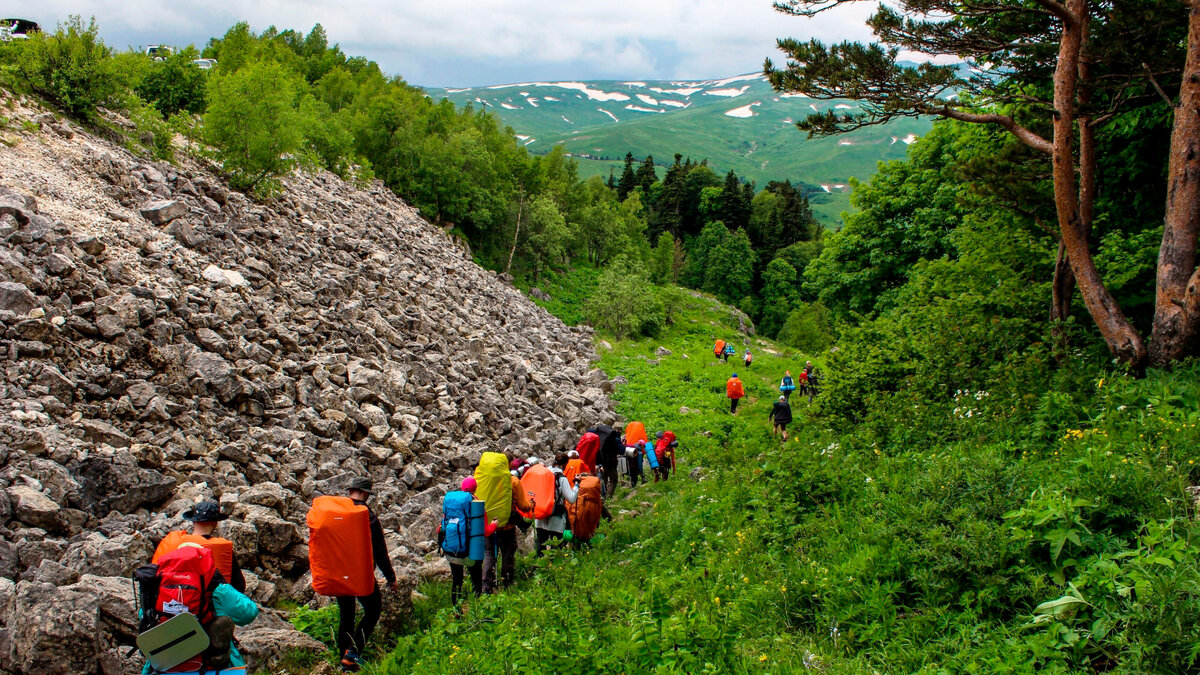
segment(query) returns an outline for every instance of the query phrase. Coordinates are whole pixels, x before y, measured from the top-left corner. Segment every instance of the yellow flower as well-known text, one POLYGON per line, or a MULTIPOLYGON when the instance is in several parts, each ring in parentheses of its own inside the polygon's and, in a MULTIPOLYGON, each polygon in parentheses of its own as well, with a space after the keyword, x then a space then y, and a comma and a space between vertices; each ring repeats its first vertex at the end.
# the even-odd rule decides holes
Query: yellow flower
POLYGON ((749 581, 748 577, 743 576, 743 583, 748 583, 749 581))
POLYGON ((765 654, 764 654, 760 656, 760 662, 765 662, 768 658, 769 657, 765 654))
POLYGON ((720 605, 721 601, 718 595, 715 597, 714 598, 714 603, 718 605, 720 605))

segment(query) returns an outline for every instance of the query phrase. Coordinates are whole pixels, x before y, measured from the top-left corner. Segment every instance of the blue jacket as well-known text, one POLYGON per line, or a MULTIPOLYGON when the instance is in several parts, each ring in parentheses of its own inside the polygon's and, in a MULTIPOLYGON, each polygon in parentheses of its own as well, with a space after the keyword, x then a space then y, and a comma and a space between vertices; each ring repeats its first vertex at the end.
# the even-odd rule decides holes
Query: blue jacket
MULTIPOLYGON (((215 616, 227 616, 238 626, 244 626, 254 621, 259 612, 258 606, 249 598, 226 583, 222 583, 213 592, 213 606, 215 616)), ((230 656, 230 667, 244 667, 247 663, 235 645, 231 645, 230 656)), ((143 674, 150 674, 154 672, 148 663, 143 670, 143 674)))

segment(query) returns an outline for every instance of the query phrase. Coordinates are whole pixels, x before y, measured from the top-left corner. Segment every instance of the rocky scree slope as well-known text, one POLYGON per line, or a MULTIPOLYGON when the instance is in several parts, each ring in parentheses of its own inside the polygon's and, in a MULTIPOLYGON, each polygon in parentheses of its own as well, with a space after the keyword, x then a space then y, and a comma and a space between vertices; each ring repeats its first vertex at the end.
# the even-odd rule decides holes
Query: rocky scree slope
MULTIPOLYGON (((15 145, 0 145, 0 545, 0 671, 13 672, 121 673, 141 668, 115 645, 131 643, 136 625, 129 575, 165 533, 182 525, 179 514, 200 498, 217 498, 232 515, 221 532, 234 541, 253 598, 265 606, 281 599, 310 602, 304 517, 313 496, 336 493, 357 473, 374 477, 375 504, 401 577, 408 580, 434 546, 441 498, 452 478, 468 473, 484 450, 566 448, 588 424, 615 421, 609 379, 594 367, 590 328, 568 328, 495 275, 477 266, 440 231, 378 183, 362 191, 326 173, 288 177, 282 196, 268 204, 254 203, 195 162, 150 163, 39 110, 17 106, 14 116, 41 122, 41 132, 17 131, 15 145)), ((253 665, 264 665, 287 648, 321 648, 271 613, 238 634, 253 665)), ((408 596, 405 592, 391 614, 402 617, 408 596)))

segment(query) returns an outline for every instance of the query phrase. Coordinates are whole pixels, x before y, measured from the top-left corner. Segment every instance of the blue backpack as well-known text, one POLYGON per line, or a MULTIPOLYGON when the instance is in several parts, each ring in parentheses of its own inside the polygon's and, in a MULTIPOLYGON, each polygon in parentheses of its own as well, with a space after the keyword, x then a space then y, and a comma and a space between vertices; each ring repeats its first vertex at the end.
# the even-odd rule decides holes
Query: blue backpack
POLYGON ((443 511, 441 548, 445 554, 453 557, 464 558, 468 557, 470 549, 471 529, 471 518, 470 509, 473 498, 470 493, 463 491, 451 491, 444 496, 443 511))

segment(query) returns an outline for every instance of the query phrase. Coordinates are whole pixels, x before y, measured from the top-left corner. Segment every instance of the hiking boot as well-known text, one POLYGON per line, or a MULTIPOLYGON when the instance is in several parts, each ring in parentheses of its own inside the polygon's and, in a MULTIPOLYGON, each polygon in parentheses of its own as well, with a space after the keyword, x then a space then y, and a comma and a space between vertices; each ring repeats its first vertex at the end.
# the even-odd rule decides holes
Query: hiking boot
POLYGON ((362 659, 354 649, 349 649, 341 656, 341 668, 343 672, 358 672, 363 664, 362 659))

